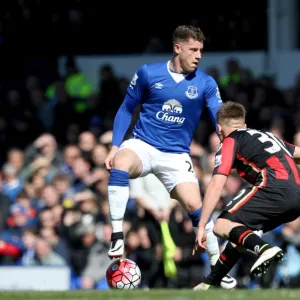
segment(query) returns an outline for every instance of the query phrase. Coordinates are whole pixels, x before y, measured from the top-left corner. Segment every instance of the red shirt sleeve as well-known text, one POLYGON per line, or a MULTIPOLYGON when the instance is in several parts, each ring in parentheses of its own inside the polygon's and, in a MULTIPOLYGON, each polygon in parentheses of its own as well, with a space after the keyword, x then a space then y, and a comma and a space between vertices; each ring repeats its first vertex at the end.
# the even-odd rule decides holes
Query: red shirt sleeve
POLYGON ((215 167, 213 173, 213 175, 217 174, 221 174, 227 176, 229 175, 234 164, 235 158, 237 151, 237 142, 234 138, 230 137, 226 137, 217 152, 215 158, 215 167))

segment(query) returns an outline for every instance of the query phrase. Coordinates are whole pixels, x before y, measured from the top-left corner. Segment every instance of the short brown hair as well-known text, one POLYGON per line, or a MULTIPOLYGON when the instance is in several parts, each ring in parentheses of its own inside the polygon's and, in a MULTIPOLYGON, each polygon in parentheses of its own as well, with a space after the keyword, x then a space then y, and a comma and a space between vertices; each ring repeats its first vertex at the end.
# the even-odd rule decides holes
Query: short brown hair
POLYGON ((191 38, 195 40, 200 42, 204 42, 205 41, 205 37, 203 33, 200 28, 192 26, 193 25, 180 25, 174 30, 173 35, 173 44, 175 44, 179 42, 180 41, 186 41, 190 39, 191 38))
POLYGON ((217 114, 217 122, 218 124, 222 123, 226 123, 230 120, 241 120, 245 121, 246 113, 245 107, 241 104, 235 102, 229 101, 225 103, 224 103, 218 111, 217 114))

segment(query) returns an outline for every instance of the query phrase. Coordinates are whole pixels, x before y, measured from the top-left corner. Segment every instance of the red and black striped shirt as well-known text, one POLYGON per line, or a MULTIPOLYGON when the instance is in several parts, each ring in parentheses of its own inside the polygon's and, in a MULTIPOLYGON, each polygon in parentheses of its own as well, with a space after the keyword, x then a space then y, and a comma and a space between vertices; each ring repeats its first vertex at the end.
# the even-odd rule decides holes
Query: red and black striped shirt
POLYGON ((276 137, 272 134, 268 132, 248 128, 246 129, 239 129, 233 132, 228 136, 224 140, 216 153, 214 174, 222 174, 227 176, 232 169, 236 169, 241 177, 250 183, 257 186, 282 186, 286 187, 288 185, 300 189, 300 179, 297 167, 293 157, 295 146, 285 142, 276 137))

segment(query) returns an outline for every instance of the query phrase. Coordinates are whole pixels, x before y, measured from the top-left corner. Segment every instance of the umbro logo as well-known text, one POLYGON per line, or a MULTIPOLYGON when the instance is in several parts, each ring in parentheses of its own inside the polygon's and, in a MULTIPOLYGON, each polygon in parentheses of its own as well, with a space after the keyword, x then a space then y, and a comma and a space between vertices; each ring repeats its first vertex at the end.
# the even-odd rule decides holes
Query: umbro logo
POLYGON ((163 88, 163 84, 159 82, 160 83, 155 83, 154 88, 157 89, 162 89, 163 88))

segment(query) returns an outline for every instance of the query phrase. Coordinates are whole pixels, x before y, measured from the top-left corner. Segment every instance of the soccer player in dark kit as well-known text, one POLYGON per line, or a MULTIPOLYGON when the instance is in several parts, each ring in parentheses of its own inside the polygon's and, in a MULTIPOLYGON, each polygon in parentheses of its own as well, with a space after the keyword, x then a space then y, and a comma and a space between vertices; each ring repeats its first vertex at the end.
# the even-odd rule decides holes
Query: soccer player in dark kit
POLYGON ((204 198, 201 216, 199 223, 196 241, 195 250, 206 250, 206 239, 205 226, 215 208, 220 197, 228 176, 232 169, 236 169, 241 177, 249 182, 249 186, 241 190, 233 200, 229 202, 224 210, 219 216, 214 226, 214 233, 219 237, 229 241, 218 261, 212 269, 211 273, 194 289, 199 290, 206 290, 213 286, 218 286, 222 277, 229 272, 246 250, 256 253, 258 257, 251 269, 251 274, 259 276, 266 272, 271 261, 281 261, 283 256, 283 250, 268 244, 252 231, 259 231, 268 232, 282 224, 293 221, 300 216, 300 179, 296 164, 300 162, 300 147, 286 143, 268 132, 247 128, 245 122, 245 108, 240 104, 232 102, 226 102, 219 110, 217 114, 217 122, 222 141, 215 158, 215 167, 212 179, 209 185, 204 198))

